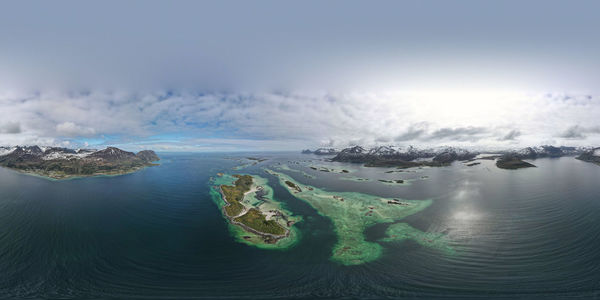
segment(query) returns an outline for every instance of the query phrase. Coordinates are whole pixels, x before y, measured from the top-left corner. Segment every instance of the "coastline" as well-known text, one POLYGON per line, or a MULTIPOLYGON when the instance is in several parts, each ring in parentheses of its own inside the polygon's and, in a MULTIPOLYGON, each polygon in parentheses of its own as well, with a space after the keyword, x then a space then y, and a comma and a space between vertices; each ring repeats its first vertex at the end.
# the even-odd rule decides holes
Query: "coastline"
POLYGON ((63 177, 55 177, 36 172, 35 171, 18 169, 2 166, 0 167, 10 171, 25 175, 36 177, 51 181, 64 181, 69 180, 82 179, 96 177, 115 177, 135 173, 144 169, 148 167, 153 167, 161 164, 151 164, 147 165, 124 172, 106 173, 97 173, 86 175, 67 175, 63 177))

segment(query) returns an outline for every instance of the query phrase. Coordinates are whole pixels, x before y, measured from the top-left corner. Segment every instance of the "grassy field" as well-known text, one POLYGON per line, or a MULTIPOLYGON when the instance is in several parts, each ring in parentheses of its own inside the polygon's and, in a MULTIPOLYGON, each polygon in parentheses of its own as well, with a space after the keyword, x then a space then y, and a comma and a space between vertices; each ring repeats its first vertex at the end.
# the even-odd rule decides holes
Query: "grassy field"
POLYGON ((225 211, 228 216, 233 217, 239 215, 243 210, 244 206, 240 203, 243 199, 244 193, 248 192, 252 184, 252 177, 249 175, 234 175, 234 177, 239 178, 235 182, 233 186, 223 185, 221 187, 229 206, 225 207, 225 211))
POLYGON ((225 211, 229 217, 236 217, 234 221, 245 225, 254 230, 265 233, 276 235, 282 235, 286 233, 286 230, 274 220, 266 220, 266 216, 262 212, 255 208, 251 208, 244 214, 238 217, 237 216, 244 211, 244 206, 241 202, 243 202, 244 194, 250 190, 254 179, 249 175, 232 175, 238 179, 235 181, 233 186, 223 185, 221 187, 229 205, 225 207, 225 211))
POLYGON ((251 228, 260 232, 276 235, 282 235, 286 233, 286 230, 274 220, 266 220, 266 217, 258 209, 252 208, 247 212, 243 215, 239 217, 234 219, 234 221, 241 223, 251 228))

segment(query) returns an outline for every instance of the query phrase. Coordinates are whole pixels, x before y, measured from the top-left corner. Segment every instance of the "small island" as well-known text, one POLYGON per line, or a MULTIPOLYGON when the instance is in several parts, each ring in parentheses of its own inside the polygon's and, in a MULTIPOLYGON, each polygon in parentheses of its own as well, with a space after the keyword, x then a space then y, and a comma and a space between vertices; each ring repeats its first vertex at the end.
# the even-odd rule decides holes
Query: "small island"
POLYGON ((518 169, 523 168, 536 167, 536 166, 532 164, 522 160, 519 158, 515 156, 503 156, 496 161, 496 165, 498 168, 505 169, 518 169))
POLYGON ((135 172, 146 167, 158 165, 152 162, 160 160, 153 150, 143 150, 136 154, 113 147, 109 147, 103 150, 79 149, 75 150, 66 148, 54 147, 24 146, 15 147, 0 147, 0 166, 18 171, 27 174, 40 176, 52 179, 67 179, 81 177, 122 175, 135 172))
POLYGON ((238 241, 254 246, 269 249, 283 249, 294 245, 299 235, 293 226, 300 218, 294 216, 288 211, 283 208, 282 204, 273 198, 273 190, 267 183, 267 179, 254 175, 232 175, 219 173, 217 177, 212 179, 213 185, 211 192, 213 199, 221 209, 224 216, 229 222, 231 231, 238 241))

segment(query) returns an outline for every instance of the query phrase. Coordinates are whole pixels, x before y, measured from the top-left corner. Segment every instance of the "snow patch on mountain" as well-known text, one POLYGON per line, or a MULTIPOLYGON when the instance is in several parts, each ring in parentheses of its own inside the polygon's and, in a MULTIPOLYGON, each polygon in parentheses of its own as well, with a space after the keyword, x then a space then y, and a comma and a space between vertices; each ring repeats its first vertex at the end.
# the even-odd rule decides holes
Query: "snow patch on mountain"
POLYGON ((13 152, 18 148, 16 147, 0 147, 0 156, 1 156, 7 155, 13 152))
POLYGON ((477 153, 471 152, 465 149, 446 146, 426 149, 419 149, 412 146, 405 147, 403 146, 380 146, 368 149, 358 146, 347 148, 341 151, 333 160, 337 161, 360 162, 379 160, 392 160, 411 161, 431 158, 435 161, 447 163, 457 160, 465 160, 473 158, 477 153))

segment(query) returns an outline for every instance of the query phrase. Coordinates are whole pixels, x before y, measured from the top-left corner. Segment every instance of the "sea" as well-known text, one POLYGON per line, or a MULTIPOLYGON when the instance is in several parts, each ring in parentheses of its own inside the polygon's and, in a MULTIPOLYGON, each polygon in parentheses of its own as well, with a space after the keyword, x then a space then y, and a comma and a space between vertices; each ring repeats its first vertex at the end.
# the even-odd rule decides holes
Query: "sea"
MULTIPOLYGON (((261 153, 159 153, 160 165, 122 176, 51 180, 0 168, 0 298, 107 298, 182 299, 223 298, 227 299, 404 298, 524 298, 600 298, 600 166, 567 157, 531 161, 537 168, 506 170, 496 168, 493 161, 483 161, 473 167, 459 161, 448 167, 413 169, 387 173, 396 169, 363 167, 357 164, 329 162, 327 157, 306 154, 265 152, 261 153), (346 191, 413 200, 433 200, 429 207, 400 221, 422 231, 442 234, 455 251, 450 255, 409 240, 384 244, 381 258, 364 264, 347 266, 330 259, 337 238, 332 222, 308 204, 291 194, 263 169, 286 165, 292 170, 280 170, 302 183, 331 191, 346 191), (276 197, 290 212, 303 218, 297 225, 301 237, 293 247, 282 250, 265 250, 236 241, 219 209, 210 196, 211 178, 222 172, 230 174, 256 174, 268 179, 276 197), (352 170, 350 174, 313 170, 310 166, 352 170), (378 179, 404 179, 406 184, 385 184, 378 179), (370 179, 363 181, 343 180, 344 175, 370 179), (246 157, 266 159, 260 162, 246 157)), ((388 223, 375 225, 364 231, 368 241, 377 241, 385 235, 388 223)))

